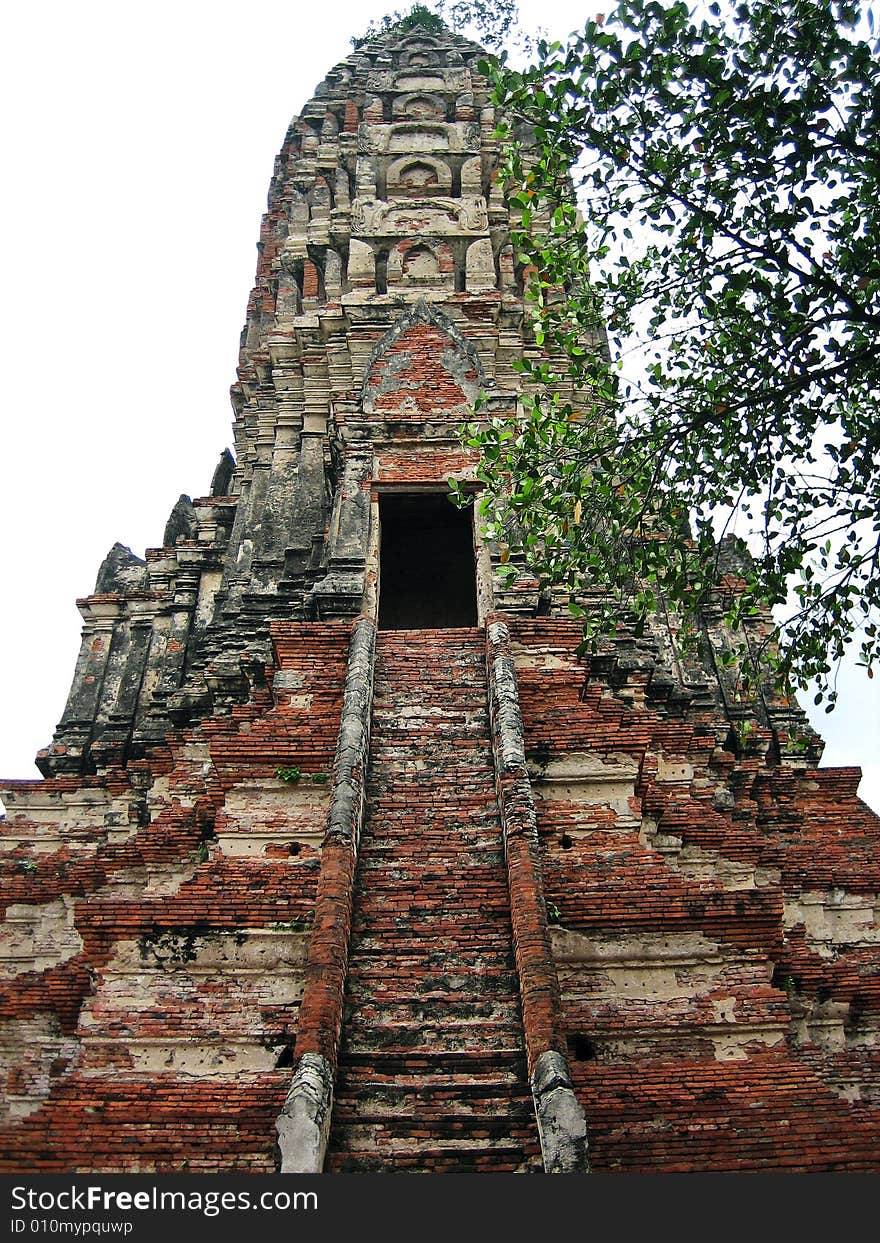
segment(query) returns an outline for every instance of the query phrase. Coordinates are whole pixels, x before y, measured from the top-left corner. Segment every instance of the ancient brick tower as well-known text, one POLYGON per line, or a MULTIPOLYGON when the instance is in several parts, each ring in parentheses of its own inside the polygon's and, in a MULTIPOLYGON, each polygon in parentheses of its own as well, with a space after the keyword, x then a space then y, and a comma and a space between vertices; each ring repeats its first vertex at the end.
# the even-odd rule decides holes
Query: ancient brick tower
POLYGON ((234 393, 236 459, 224 454, 208 497, 175 505, 162 545, 139 560, 117 544, 85 601, 82 649, 62 723, 38 762, 46 780, 6 783, 0 885, 5 911, 0 1010, 4 1170, 375 1170, 580 1170, 611 1170, 880 1169, 880 821, 856 798, 857 770, 817 770, 789 738, 803 723, 786 703, 734 704, 712 657, 726 641, 718 616, 705 616, 703 657, 684 659, 668 626, 638 639, 624 630, 599 660, 577 657, 578 627, 526 578, 502 592, 471 515, 444 501, 446 478, 473 473, 456 431, 479 388, 498 417, 514 409, 524 337, 522 297, 502 197, 493 184, 493 122, 471 43, 418 29, 379 36, 332 71, 290 129, 274 173, 234 393))

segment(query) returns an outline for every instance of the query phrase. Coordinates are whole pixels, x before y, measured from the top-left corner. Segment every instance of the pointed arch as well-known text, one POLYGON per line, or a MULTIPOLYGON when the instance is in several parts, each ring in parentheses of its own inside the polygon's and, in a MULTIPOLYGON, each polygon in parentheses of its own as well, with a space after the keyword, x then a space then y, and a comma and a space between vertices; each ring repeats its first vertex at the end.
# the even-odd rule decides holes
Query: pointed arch
POLYGON ((456 417, 464 416, 485 378, 476 350, 444 314, 420 299, 385 335, 375 349, 367 367, 361 391, 362 410, 368 414, 418 419, 437 414, 456 417))

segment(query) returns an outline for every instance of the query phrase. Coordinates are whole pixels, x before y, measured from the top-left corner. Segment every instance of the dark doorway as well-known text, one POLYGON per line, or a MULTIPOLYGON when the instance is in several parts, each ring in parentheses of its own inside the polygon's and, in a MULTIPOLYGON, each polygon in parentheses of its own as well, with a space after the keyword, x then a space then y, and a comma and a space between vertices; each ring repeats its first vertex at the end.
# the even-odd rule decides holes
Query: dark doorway
POLYGON ((471 511, 457 509, 442 492, 415 494, 381 494, 379 501, 381 539, 379 629, 406 629, 471 627, 477 624, 474 554, 471 511))

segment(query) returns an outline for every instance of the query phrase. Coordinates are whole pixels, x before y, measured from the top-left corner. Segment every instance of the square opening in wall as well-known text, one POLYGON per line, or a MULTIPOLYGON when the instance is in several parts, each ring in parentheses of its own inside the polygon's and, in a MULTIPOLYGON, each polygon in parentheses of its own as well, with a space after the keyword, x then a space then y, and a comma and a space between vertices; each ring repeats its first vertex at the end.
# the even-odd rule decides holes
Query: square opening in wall
POLYGON ((471 509, 459 510, 449 501, 445 492, 401 493, 380 494, 379 505, 381 539, 379 629, 416 629, 473 627, 477 624, 474 541, 471 509))

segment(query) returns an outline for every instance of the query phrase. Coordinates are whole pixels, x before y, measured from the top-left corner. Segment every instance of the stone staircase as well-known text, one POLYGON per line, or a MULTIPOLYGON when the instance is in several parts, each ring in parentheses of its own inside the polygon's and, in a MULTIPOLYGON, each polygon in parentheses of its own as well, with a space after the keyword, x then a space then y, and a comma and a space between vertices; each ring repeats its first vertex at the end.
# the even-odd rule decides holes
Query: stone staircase
POLYGON ((342 1044, 326 1170, 333 1172, 385 1171, 412 1172, 525 1171, 541 1169, 540 1150, 526 1068, 518 988, 514 965, 507 884, 490 749, 483 631, 477 629, 379 632, 366 819, 360 847, 342 1044))

